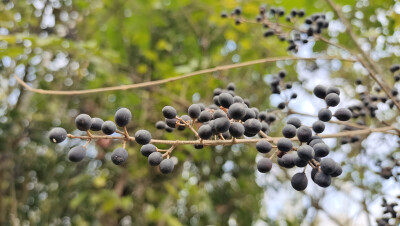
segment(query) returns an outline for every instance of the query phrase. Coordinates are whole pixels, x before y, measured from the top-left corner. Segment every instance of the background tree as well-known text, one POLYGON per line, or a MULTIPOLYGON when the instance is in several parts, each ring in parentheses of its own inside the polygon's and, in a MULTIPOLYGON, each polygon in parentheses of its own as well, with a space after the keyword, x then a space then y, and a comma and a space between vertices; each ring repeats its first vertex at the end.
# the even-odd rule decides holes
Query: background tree
MULTIPOLYGON (((264 110, 274 108, 281 100, 271 93, 269 85, 272 76, 284 68, 287 72, 287 81, 293 81, 295 90, 302 99, 291 103, 290 108, 299 112, 315 115, 323 103, 311 96, 312 89, 319 83, 328 83, 341 89, 342 106, 347 107, 356 102, 362 89, 375 94, 375 87, 382 85, 380 95, 393 88, 395 79, 388 69, 396 61, 399 14, 398 4, 387 1, 336 1, 301 1, 278 3, 267 1, 268 6, 283 7, 287 13, 292 9, 305 9, 306 15, 297 25, 314 13, 324 12, 330 24, 317 41, 305 44, 296 54, 287 50, 288 44, 275 37, 262 38, 266 31, 261 24, 255 24, 261 2, 243 1, 141 1, 35 1, 5 1, 1 2, 0 39, 1 72, 0 148, 0 223, 7 225, 30 224, 178 225, 214 225, 283 224, 289 225, 329 223, 345 225, 357 222, 374 224, 374 219, 381 216, 380 204, 383 196, 392 202, 399 189, 395 167, 398 153, 398 136, 378 133, 361 137, 363 141, 342 145, 340 140, 327 140, 334 151, 332 158, 342 163, 344 172, 328 190, 310 186, 305 192, 295 192, 290 185, 290 178, 296 171, 276 169, 266 176, 256 172, 255 160, 257 153, 253 145, 239 145, 232 147, 206 148, 200 151, 189 145, 178 147, 174 154, 179 160, 172 174, 163 176, 140 156, 138 145, 128 145, 129 159, 124 167, 115 166, 108 160, 115 145, 108 140, 101 140, 88 147, 88 158, 77 164, 66 161, 67 146, 57 146, 50 143, 46 135, 52 127, 60 126, 74 132, 74 117, 81 112, 112 121, 116 109, 121 106, 128 107, 133 113, 133 122, 129 124, 129 129, 147 128, 154 136, 170 140, 185 139, 193 135, 189 132, 159 133, 153 124, 162 118, 161 110, 164 105, 173 105, 183 114, 191 102, 212 101, 214 87, 225 87, 230 82, 235 82, 238 94, 248 97, 252 104, 264 110), (203 69, 261 59, 288 57, 345 58, 351 61, 325 60, 281 60, 213 72, 159 85, 142 88, 80 95, 47 95, 30 92, 18 84, 14 75, 33 87, 46 90, 82 90, 131 84, 160 80, 203 69), (222 19, 219 14, 227 9, 228 14, 239 5, 242 9, 239 26, 235 26, 235 18, 222 19), (351 206, 354 211, 344 211, 343 206, 351 206), (364 86, 355 86, 358 78, 364 86)), ((365 123, 371 127, 396 124, 398 109, 390 109, 388 104, 378 104, 375 118, 367 117, 365 123)), ((270 136, 281 136, 283 121, 274 125, 270 136)), ((329 125, 327 131, 334 133, 340 130, 339 125, 329 125)), ((302 119, 307 124, 314 120, 305 115, 302 119)), ((285 24, 284 17, 279 22, 285 24)))

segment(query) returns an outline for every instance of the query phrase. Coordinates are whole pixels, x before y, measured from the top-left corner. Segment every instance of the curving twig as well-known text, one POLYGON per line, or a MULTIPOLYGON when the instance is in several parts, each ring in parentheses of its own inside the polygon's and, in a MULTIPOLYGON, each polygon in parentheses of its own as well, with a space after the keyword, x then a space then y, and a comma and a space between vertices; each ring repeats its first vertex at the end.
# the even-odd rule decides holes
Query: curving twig
POLYGON ((321 60, 319 59, 328 60, 338 60, 352 62, 357 62, 353 59, 348 59, 337 57, 325 56, 327 57, 313 57, 309 58, 290 56, 285 57, 274 57, 261 59, 234 64, 219 66, 213 68, 205 69, 189 73, 174 77, 159 80, 127 85, 116 86, 99 88, 83 90, 71 90, 67 91, 53 90, 48 90, 33 88, 31 87, 22 80, 15 75, 14 76, 17 82, 29 91, 41 94, 50 95, 78 95, 112 91, 125 90, 139 88, 154 86, 163 84, 175 81, 180 80, 198 75, 220 71, 243 67, 265 63, 286 60, 321 60))

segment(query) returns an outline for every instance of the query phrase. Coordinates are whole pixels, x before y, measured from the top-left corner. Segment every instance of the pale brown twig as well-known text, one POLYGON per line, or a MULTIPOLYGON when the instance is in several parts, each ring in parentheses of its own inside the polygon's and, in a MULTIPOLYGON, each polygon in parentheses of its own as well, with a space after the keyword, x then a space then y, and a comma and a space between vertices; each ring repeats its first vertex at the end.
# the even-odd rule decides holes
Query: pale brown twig
POLYGON ((125 90, 139 88, 154 86, 163 84, 187 78, 198 75, 220 71, 249 66, 259 64, 278 61, 287 60, 318 60, 316 59, 335 60, 333 59, 345 61, 354 62, 356 61, 352 59, 346 59, 338 57, 317 57, 307 58, 291 56, 284 57, 278 57, 266 58, 257 60, 234 64, 219 66, 213 68, 205 69, 197 71, 174 77, 155 81, 144 82, 135 84, 107 87, 91 89, 83 90, 71 90, 67 91, 53 90, 48 90, 32 88, 22 80, 15 75, 14 76, 17 82, 29 91, 41 94, 52 95, 78 95, 110 91, 125 90))

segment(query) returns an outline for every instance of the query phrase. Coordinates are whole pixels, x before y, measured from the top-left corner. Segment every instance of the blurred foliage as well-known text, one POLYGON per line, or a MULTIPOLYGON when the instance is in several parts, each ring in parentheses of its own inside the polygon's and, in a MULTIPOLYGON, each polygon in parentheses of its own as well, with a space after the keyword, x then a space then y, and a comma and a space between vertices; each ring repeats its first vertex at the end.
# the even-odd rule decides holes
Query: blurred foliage
MULTIPOLYGON (((174 153, 179 162, 172 174, 167 176, 161 175, 156 168, 149 167, 145 158, 140 155, 138 145, 129 145, 129 161, 122 167, 112 165, 108 155, 117 144, 101 141, 88 147, 88 158, 78 164, 66 161, 66 152, 73 141, 63 146, 51 144, 46 136, 51 127, 61 126, 74 133, 73 118, 80 112, 112 121, 115 110, 121 106, 131 108, 134 118, 128 129, 133 132, 140 128, 148 128, 155 137, 170 139, 187 139, 193 135, 188 132, 163 134, 155 130, 154 123, 162 118, 161 110, 164 105, 175 105, 182 114, 191 101, 210 103, 213 88, 224 86, 231 81, 236 82, 238 94, 247 96, 253 104, 263 110, 271 107, 268 86, 264 81, 266 75, 276 73, 282 68, 287 69, 289 80, 297 80, 296 63, 291 61, 259 65, 193 77, 156 87, 76 96, 54 96, 29 93, 18 85, 13 77, 14 73, 33 87, 57 90, 86 89, 136 83, 166 78, 205 68, 268 57, 290 55, 286 50, 287 44, 274 38, 264 40, 262 27, 251 23, 235 26, 233 21, 220 19, 220 12, 242 6, 245 17, 254 18, 258 11, 260 1, 206 0, 200 1, 178 0, 115 1, 107 0, 3 0, 0 6, 0 225, 182 225, 232 225, 234 221, 239 225, 250 225, 262 221, 272 224, 299 225, 312 208, 319 210, 318 200, 323 196, 322 189, 312 194, 295 194, 292 188, 287 189, 288 176, 282 171, 268 176, 271 183, 257 183, 261 176, 255 172, 255 147, 240 145, 229 147, 206 148, 200 151, 190 146, 179 147, 174 153), (268 189, 276 190, 288 189, 294 203, 301 203, 301 207, 283 211, 278 218, 269 218, 267 209, 272 205, 268 200, 268 189)), ((394 11, 392 1, 354 1, 336 0, 338 4, 347 5, 342 8, 354 26, 354 30, 366 44, 383 52, 377 57, 382 65, 391 65, 399 42, 392 37, 399 32, 400 15, 394 11), (388 40, 382 44, 376 41, 380 38, 388 40)), ((335 188, 350 183, 362 190, 368 201, 380 195, 381 183, 378 179, 368 186, 363 182, 365 167, 356 163, 363 146, 353 146, 344 164, 349 165, 335 188)), ((304 8, 308 14, 331 11, 325 1, 278 1, 267 0, 262 3, 280 6, 289 11, 293 8, 304 8)), ((361 73, 349 63, 342 63, 339 71, 333 70, 332 77, 347 79, 342 88, 347 89, 361 73)), ((347 34, 339 27, 326 34, 349 48, 354 48, 347 34)), ((318 42, 313 48, 315 53, 325 55, 347 55, 318 42)), ((332 67, 324 61, 318 64, 309 62, 307 66, 311 71, 320 67, 332 67)), ((308 220, 318 226, 318 218, 308 220)), ((333 21, 333 13, 328 13, 333 21)))

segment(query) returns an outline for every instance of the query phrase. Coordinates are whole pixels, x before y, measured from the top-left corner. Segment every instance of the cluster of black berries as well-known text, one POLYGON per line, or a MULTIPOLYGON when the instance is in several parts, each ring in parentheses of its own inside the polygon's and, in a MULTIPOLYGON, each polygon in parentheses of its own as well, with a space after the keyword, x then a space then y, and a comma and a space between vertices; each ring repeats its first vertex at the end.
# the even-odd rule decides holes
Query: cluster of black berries
POLYGON ((398 203, 394 202, 389 204, 385 198, 383 198, 381 206, 384 208, 383 215, 385 215, 381 218, 376 220, 378 226, 391 226, 398 225, 399 218, 398 211, 394 210, 396 209, 394 208, 398 206, 398 203))
MULTIPOLYGON (((132 118, 132 115, 129 109, 125 108, 120 108, 115 114, 115 123, 112 121, 104 121, 99 118, 92 118, 86 114, 80 114, 75 119, 75 123, 78 130, 87 132, 89 143, 92 135, 90 131, 102 131, 103 134, 107 135, 111 135, 117 132, 125 136, 125 138, 130 138, 127 133, 117 130, 117 126, 124 128, 128 125, 132 118)), ((174 162, 170 159, 163 159, 163 156, 154 145, 150 144, 152 137, 149 131, 145 130, 138 130, 134 136, 135 141, 142 146, 141 149, 141 153, 149 158, 150 165, 160 165, 160 171, 163 173, 169 173, 173 170, 174 162)), ((86 155, 86 145, 80 145, 71 148, 68 154, 69 160, 73 162, 80 162, 86 155)), ((111 159, 114 164, 119 165, 123 164, 128 159, 128 153, 126 149, 119 147, 114 150, 111 156, 111 159)), ((67 133, 65 129, 58 127, 52 129, 49 134, 50 140, 55 143, 62 143, 67 137, 67 133)))
MULTIPOLYGON (((323 29, 326 29, 329 25, 325 15, 320 13, 312 15, 304 20, 304 28, 299 28, 293 27, 290 32, 284 33, 282 27, 279 23, 279 19, 285 15, 285 10, 281 8, 270 7, 268 11, 268 6, 262 5, 256 18, 257 22, 262 24, 264 28, 267 28, 268 30, 264 32, 263 37, 269 37, 275 35, 282 41, 287 40, 289 44, 288 51, 297 52, 299 46, 308 43, 308 38, 312 37, 316 34, 321 34, 323 29)), ((305 16, 304 10, 298 10, 292 9, 286 17, 286 21, 292 23, 296 22, 297 18, 301 18, 305 16)), ((237 25, 241 24, 244 20, 242 17, 242 11, 240 7, 236 7, 231 13, 230 16, 235 19, 235 24, 237 25)), ((228 14, 224 11, 221 15, 222 18, 227 18, 228 14)))
MULTIPOLYGON (((213 139, 222 139, 239 138, 243 136, 252 137, 256 135, 261 131, 264 133, 268 133, 269 125, 277 118, 273 115, 266 112, 260 112, 256 107, 250 107, 249 101, 235 94, 235 84, 231 83, 227 87, 227 89, 216 88, 213 92, 214 95, 212 104, 207 107, 203 104, 193 104, 188 108, 187 115, 178 116, 177 111, 171 106, 166 106, 161 110, 166 121, 159 121, 155 124, 157 129, 164 129, 169 127, 172 129, 176 128, 179 130, 183 130, 187 127, 198 127, 197 133, 200 139, 204 140, 213 139)), ((202 148, 204 145, 196 145, 196 148, 202 148)))
MULTIPOLYGON (((286 71, 283 70, 279 72, 278 75, 274 75, 270 84, 271 88, 271 92, 274 94, 281 94, 281 91, 284 90, 289 90, 292 88, 292 84, 290 83, 285 83, 284 80, 287 74, 286 71)), ((297 98, 297 93, 293 93, 295 92, 291 93, 290 98, 289 100, 286 100, 278 104, 278 108, 280 109, 284 109, 287 105, 290 99, 294 99, 297 98)))
MULTIPOLYGON (((325 87, 319 84, 313 91, 316 96, 326 101, 327 108, 321 109, 318 115, 319 120, 313 123, 311 128, 302 124, 300 120, 294 117, 289 119, 282 130, 283 138, 279 139, 277 143, 278 153, 278 164, 284 168, 303 167, 310 165, 312 166, 311 177, 316 184, 322 187, 328 187, 331 183, 331 177, 339 176, 342 172, 342 167, 331 158, 325 158, 330 152, 329 148, 317 134, 323 132, 325 128, 324 122, 328 122, 334 115, 338 120, 345 121, 351 119, 351 112, 346 108, 340 108, 333 114, 328 108, 339 104, 340 100, 339 96, 340 92, 336 87, 325 87), (296 137, 300 143, 299 147, 295 147, 290 139, 296 137), (297 154, 288 153, 291 151, 297 154), (316 135, 313 135, 313 130, 316 135)), ((292 185, 294 189, 301 191, 307 187, 308 181, 304 172, 295 174, 292 178, 292 185)), ((268 158, 262 158, 257 164, 258 171, 265 173, 269 171, 272 167, 272 161, 268 158)), ((256 144, 257 150, 261 153, 268 153, 272 147, 267 141, 261 141, 256 144)))
MULTIPOLYGON (((298 118, 293 117, 288 120, 282 131, 284 138, 279 139, 277 143, 278 152, 277 153, 278 158, 277 162, 280 166, 285 168, 304 167, 308 165, 312 165, 311 178, 316 184, 322 187, 328 187, 331 183, 331 177, 338 177, 342 172, 342 167, 331 158, 320 158, 325 157, 329 154, 330 150, 329 148, 320 137, 312 134, 312 130, 308 127, 302 124, 298 118), (294 138, 296 135, 300 143, 299 147, 295 147, 290 138, 294 138)), ((293 188, 299 191, 304 190, 308 184, 307 178, 304 172, 300 172, 293 176, 291 182, 293 188)), ((260 173, 265 173, 271 170, 272 166, 272 162, 270 158, 264 157, 257 162, 257 168, 260 173)), ((263 154, 267 153, 272 149, 272 145, 267 141, 263 140, 256 143, 256 149, 263 154)))
MULTIPOLYGON (((190 128, 198 138, 199 142, 194 148, 203 149, 205 140, 215 140, 216 142, 229 139, 234 143, 236 138, 260 136, 264 138, 256 142, 256 149, 263 154, 269 153, 273 148, 277 148, 276 152, 268 158, 264 156, 257 163, 258 171, 265 173, 271 170, 273 163, 271 159, 276 153, 278 164, 284 168, 312 166, 313 168, 311 175, 312 180, 321 187, 326 187, 330 185, 332 177, 339 176, 342 172, 341 166, 330 158, 325 158, 329 153, 329 148, 317 134, 324 132, 325 126, 324 122, 328 122, 334 115, 338 120, 345 121, 351 119, 351 112, 345 108, 339 108, 333 115, 329 107, 339 105, 339 89, 332 87, 316 86, 313 92, 316 96, 325 100, 327 108, 321 109, 318 115, 319 120, 314 123, 311 128, 302 124, 298 118, 290 118, 282 131, 284 137, 276 141, 276 146, 271 145, 273 138, 268 137, 271 124, 277 120, 276 116, 272 112, 262 111, 255 107, 250 107, 249 100, 235 94, 235 83, 229 83, 226 89, 216 88, 213 92, 213 103, 207 107, 203 104, 193 104, 187 109, 187 114, 179 116, 175 108, 171 106, 165 106, 161 111, 166 120, 156 122, 156 128, 167 131, 180 130, 190 128), (297 137, 299 143, 297 147, 293 144, 291 139, 297 137)), ((143 156, 147 157, 150 165, 159 167, 160 171, 165 174, 172 172, 175 163, 169 158, 174 146, 167 150, 158 149, 152 142, 151 133, 145 130, 138 130, 133 138, 129 136, 126 127, 133 117, 128 108, 120 108, 115 115, 115 123, 111 121, 104 121, 99 118, 92 118, 86 114, 81 114, 76 117, 75 122, 78 129, 87 133, 87 143, 83 146, 73 147, 68 154, 69 159, 74 162, 82 161, 86 154, 86 146, 94 136, 90 131, 101 131, 106 135, 117 133, 123 136, 117 139, 124 139, 124 147, 115 149, 111 156, 112 162, 118 165, 125 163, 128 153, 125 148, 125 141, 134 140, 141 145, 140 151, 143 156), (117 126, 124 128, 124 131, 117 130, 117 126)), ((297 190, 303 190, 308 186, 307 178, 304 173, 296 173, 292 179, 292 186, 297 190)), ((67 138, 67 132, 62 128, 55 128, 50 131, 49 137, 52 142, 59 143, 67 138)), ((273 87, 279 88, 279 83, 286 89, 290 89, 291 85, 282 81, 287 74, 282 70, 276 78, 277 83, 272 83, 273 87)))
MULTIPOLYGON (((378 109, 378 104, 379 102, 387 104, 390 108, 394 108, 394 103, 386 94, 382 94, 380 86, 375 86, 371 92, 367 88, 363 91, 358 93, 359 98, 362 103, 352 105, 348 108, 352 111, 354 119, 361 118, 357 123, 361 125, 365 125, 366 117, 369 116, 372 118, 376 118, 376 112, 378 109)), ((391 95, 395 97, 398 102, 400 100, 397 98, 398 92, 397 88, 392 88, 391 95)), ((356 85, 361 86, 363 85, 361 79, 356 79, 356 85)))

